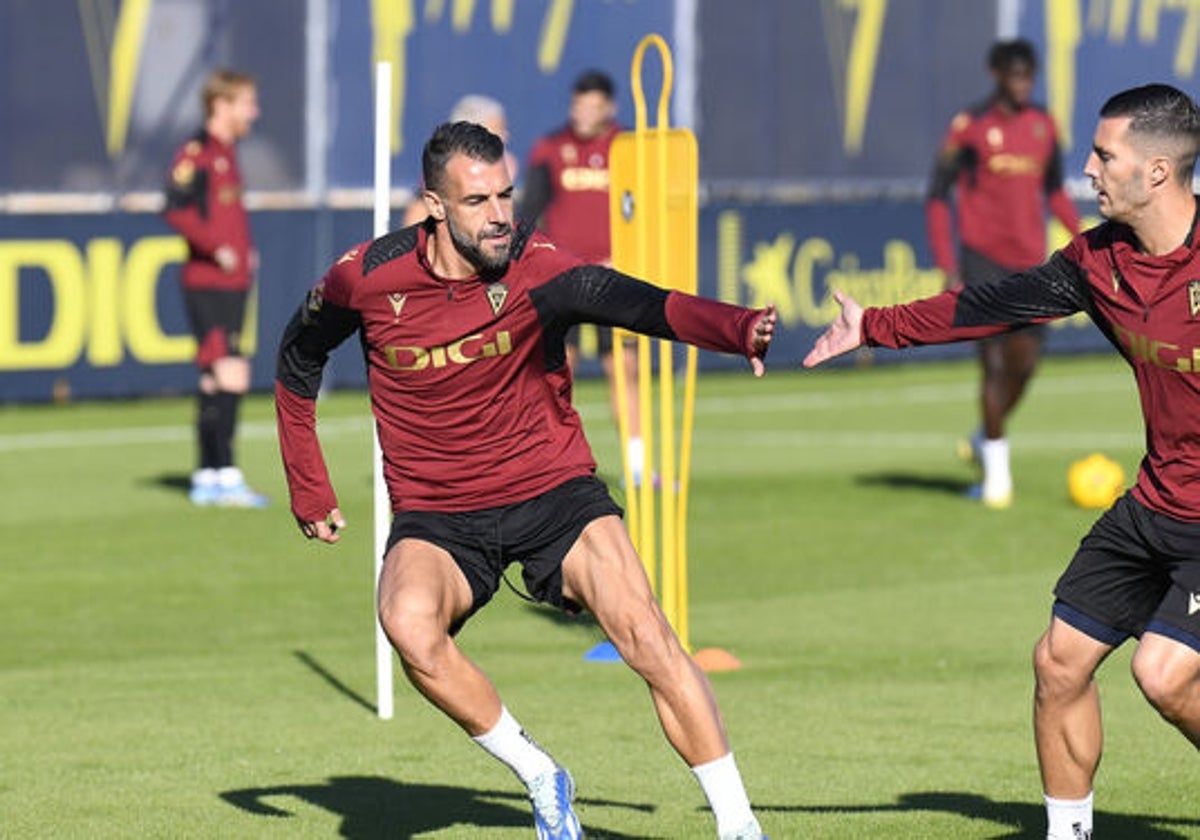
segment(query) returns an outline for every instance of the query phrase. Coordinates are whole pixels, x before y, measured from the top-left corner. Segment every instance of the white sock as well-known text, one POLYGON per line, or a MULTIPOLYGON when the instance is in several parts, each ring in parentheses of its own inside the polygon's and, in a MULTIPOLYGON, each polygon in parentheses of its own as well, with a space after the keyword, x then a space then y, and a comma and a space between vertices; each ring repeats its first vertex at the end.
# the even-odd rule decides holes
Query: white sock
POLYGON ((985 439, 982 443, 980 450, 983 472, 983 496, 990 498, 1006 496, 1012 492, 1012 480, 1009 459, 1009 443, 1006 437, 997 439, 985 439))
POLYGON ((218 483, 218 471, 213 468, 202 468, 194 471, 191 477, 192 486, 199 487, 216 487, 218 483))
POLYGON ((628 441, 626 449, 626 457, 630 465, 630 469, 636 483, 639 483, 644 470, 644 463, 645 459, 644 444, 641 437, 631 437, 628 441))
POLYGON ((1077 800, 1057 799, 1045 795, 1048 825, 1047 840, 1091 840, 1093 825, 1093 795, 1090 791, 1086 798, 1077 800))
POLYGON ((218 484, 224 488, 231 488, 241 486, 244 482, 244 477, 240 469, 236 466, 222 467, 217 471, 218 475, 218 484))
POLYGON ((731 752, 720 758, 691 768, 703 790, 716 819, 718 835, 732 833, 755 819, 739 772, 731 752))
POLYGON ((553 759, 528 736, 506 708, 502 706, 500 719, 492 729, 482 735, 473 736, 473 740, 489 753, 510 768, 527 787, 533 779, 545 772, 554 770, 556 765, 553 759))

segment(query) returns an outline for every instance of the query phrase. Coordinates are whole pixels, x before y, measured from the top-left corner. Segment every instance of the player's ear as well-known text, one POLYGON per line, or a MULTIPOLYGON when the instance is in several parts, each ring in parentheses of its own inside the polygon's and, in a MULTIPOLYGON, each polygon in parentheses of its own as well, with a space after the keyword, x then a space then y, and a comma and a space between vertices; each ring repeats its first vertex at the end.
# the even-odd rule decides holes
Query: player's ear
POLYGON ((423 198, 428 212, 435 220, 440 221, 444 220, 446 215, 445 207, 442 201, 438 195, 430 190, 426 190, 423 195, 423 198))
POLYGON ((1148 170, 1149 175, 1152 186, 1159 186, 1164 183, 1172 177, 1172 165, 1170 160, 1163 156, 1153 158, 1149 161, 1148 170))

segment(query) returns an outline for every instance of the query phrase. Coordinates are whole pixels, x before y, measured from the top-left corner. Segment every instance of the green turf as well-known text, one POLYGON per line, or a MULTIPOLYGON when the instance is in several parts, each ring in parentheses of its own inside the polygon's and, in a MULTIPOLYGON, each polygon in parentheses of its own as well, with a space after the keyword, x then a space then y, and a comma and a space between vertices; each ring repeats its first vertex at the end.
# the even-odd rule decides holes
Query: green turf
MULTIPOLYGON (((182 492, 192 454, 189 400, 0 408, 4 543, 0 573, 0 838, 263 838, 530 837, 528 807, 516 782, 397 678, 395 721, 375 718, 371 586, 370 434, 361 394, 336 394, 322 403, 326 451, 350 528, 336 549, 303 541, 286 509, 268 399, 255 397, 245 407, 239 457, 252 481, 276 499, 270 511, 192 510, 182 492)), ((1130 376, 1112 357, 1047 361, 1011 429, 1018 498, 1008 512, 988 512, 958 495, 974 474, 954 456, 955 440, 975 423, 975 366, 961 363, 802 373, 775 368, 762 382, 745 375, 700 379, 691 515, 691 642, 733 651, 746 667, 713 677, 743 774, 766 829, 775 838, 1040 838, 1043 817, 1030 729, 1030 648, 1047 621, 1051 585, 1094 515, 1069 505, 1063 480, 1072 459, 1103 450, 1133 474, 1141 449, 1141 426, 1130 376)), ((586 664, 581 655, 601 637, 589 622, 561 620, 504 592, 462 632, 461 643, 495 679, 514 714, 576 774, 582 820, 592 838, 713 836, 701 792, 660 735, 643 686, 620 665, 586 664)), ((1121 650, 1100 672, 1108 741, 1097 785, 1097 838, 1199 838, 1196 753, 1146 706, 1128 676, 1128 650, 1121 650)), ((584 382, 578 396, 605 474, 616 475, 616 443, 600 383, 584 382)))

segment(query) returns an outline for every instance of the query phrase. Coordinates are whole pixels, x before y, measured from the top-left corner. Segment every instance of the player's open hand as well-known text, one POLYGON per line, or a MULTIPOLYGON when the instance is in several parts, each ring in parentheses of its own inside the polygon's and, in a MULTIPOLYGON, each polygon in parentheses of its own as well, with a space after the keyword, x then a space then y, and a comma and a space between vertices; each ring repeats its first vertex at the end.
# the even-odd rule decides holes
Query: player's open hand
POLYGON ((303 534, 310 539, 316 539, 330 544, 335 543, 340 539, 339 531, 344 529, 348 524, 338 508, 333 508, 324 520, 307 522, 298 519, 298 524, 303 534))
POLYGON ((814 367, 829 359, 853 350, 862 345, 861 326, 863 309, 854 299, 843 293, 835 290, 832 294, 841 307, 841 313, 816 341, 812 349, 803 361, 803 366, 807 368, 814 367))
POLYGON ((769 304, 755 323, 751 337, 751 353, 749 357, 753 373, 757 377, 763 376, 765 372, 765 357, 774 333, 777 316, 775 304, 769 304))

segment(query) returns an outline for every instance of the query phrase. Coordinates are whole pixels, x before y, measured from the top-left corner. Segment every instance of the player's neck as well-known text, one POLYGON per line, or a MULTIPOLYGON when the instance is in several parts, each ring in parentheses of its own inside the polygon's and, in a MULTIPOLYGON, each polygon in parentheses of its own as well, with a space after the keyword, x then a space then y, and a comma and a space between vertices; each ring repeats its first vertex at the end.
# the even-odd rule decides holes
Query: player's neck
POLYGON ((224 121, 210 119, 206 124, 205 129, 208 134, 221 143, 227 146, 233 146, 237 139, 236 133, 231 126, 227 125, 224 121))
POLYGON ((426 260, 429 267, 438 278, 451 281, 471 279, 479 274, 478 268, 460 254, 449 239, 449 234, 445 230, 445 224, 441 223, 435 232, 426 238, 426 260))
POLYGON ((1164 195, 1159 201, 1148 207, 1146 212, 1139 218, 1131 222, 1131 227, 1143 251, 1148 254, 1156 256, 1166 255, 1186 244, 1193 238, 1197 209, 1195 196, 1189 190, 1179 189, 1164 195))
POLYGON ((1009 115, 1013 115, 1021 112, 1024 108, 1025 104, 1005 95, 1001 92, 997 92, 994 97, 994 102, 997 108, 1002 112, 1009 115))

